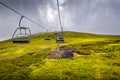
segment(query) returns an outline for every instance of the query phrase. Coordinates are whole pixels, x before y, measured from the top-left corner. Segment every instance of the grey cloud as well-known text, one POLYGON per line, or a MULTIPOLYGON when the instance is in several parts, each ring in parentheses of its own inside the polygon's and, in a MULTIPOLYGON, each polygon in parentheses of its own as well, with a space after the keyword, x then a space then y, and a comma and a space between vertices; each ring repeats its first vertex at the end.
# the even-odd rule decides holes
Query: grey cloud
MULTIPOLYGON (((64 9, 62 11, 61 9, 61 14, 62 24, 65 30, 71 30, 75 31, 88 32, 106 34, 120 34, 120 26, 119 28, 120 22, 120 8, 119 10, 120 4, 120 0, 65 0, 65 2, 59 5, 64 9)), ((1 0, 1 2, 5 2, 7 4, 11 7, 18 11, 24 15, 32 19, 38 23, 43 25, 50 29, 52 29, 52 31, 59 30, 58 24, 58 15, 55 13, 53 13, 54 17, 55 17, 54 22, 50 22, 48 21, 47 12, 49 8, 52 10, 51 12, 57 11, 56 0, 1 0)), ((19 20, 20 18, 20 16, 13 12, 1 5, 0 6, 0 38, 4 39, 6 38, 10 38, 12 34, 18 25, 19 20)), ((36 33, 44 31, 46 31, 41 28, 40 28, 36 25, 24 19, 22 25, 26 26, 31 28, 32 32, 32 33, 36 33)))
POLYGON ((119 24, 120 26, 120 21, 119 14, 120 10, 119 9, 120 5, 120 1, 118 0, 75 0, 77 1, 70 0, 66 0, 66 4, 64 4, 64 7, 67 9, 64 11, 68 11, 69 14, 70 12, 70 17, 71 23, 75 24, 71 27, 74 27, 75 30, 89 32, 97 33, 108 34, 120 34, 119 29, 120 29, 119 24))

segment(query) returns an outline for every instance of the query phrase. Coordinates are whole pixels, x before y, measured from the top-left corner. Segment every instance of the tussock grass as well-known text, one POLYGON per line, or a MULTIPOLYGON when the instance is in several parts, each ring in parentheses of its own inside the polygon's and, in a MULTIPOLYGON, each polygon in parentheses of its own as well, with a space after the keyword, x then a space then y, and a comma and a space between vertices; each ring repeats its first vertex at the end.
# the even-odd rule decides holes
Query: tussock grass
POLYGON ((52 40, 48 41, 45 41, 44 39, 48 33, 44 33, 35 35, 32 36, 32 39, 30 44, 12 44, 11 40, 8 40, 0 42, 0 80, 120 80, 120 36, 106 35, 100 35, 84 33, 72 32, 66 31, 68 32, 64 32, 65 42, 64 44, 59 44, 59 46, 66 46, 71 47, 79 51, 79 54, 74 54, 74 58, 72 59, 47 59, 46 55, 51 51, 53 51, 58 47, 54 39, 54 33, 50 32, 50 36, 52 36, 52 40))

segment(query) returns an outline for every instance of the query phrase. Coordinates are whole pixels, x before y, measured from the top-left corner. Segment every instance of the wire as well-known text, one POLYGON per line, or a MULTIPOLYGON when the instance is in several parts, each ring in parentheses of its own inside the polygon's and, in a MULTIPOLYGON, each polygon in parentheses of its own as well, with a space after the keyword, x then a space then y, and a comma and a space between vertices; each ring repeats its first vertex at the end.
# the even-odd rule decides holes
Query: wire
POLYGON ((33 23, 46 30, 48 30, 48 29, 41 25, 37 23, 29 18, 25 16, 25 18, 33 23))
POLYGON ((44 29, 48 30, 48 29, 41 25, 37 23, 31 19, 25 16, 20 13, 14 9, 10 7, 2 2, 0 2, 0 4, 1 4, 14 12, 21 16, 24 16, 24 18, 25 18, 31 22, 44 29))
POLYGON ((57 5, 58 9, 59 21, 60 27, 62 27, 61 16, 59 6, 59 1, 57 0, 57 5))
POLYGON ((59 22, 61 30, 59 33, 60 37, 63 38, 63 29, 61 19, 61 17, 59 5, 59 1, 57 0, 58 13, 59 17, 59 22))

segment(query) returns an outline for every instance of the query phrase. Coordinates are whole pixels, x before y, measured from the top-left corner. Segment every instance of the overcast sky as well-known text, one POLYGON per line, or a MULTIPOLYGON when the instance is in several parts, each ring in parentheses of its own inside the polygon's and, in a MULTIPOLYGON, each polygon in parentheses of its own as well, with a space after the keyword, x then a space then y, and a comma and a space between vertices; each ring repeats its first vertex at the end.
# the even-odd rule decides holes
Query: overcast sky
MULTIPOLYGON (((74 31, 91 33, 104 34, 113 34, 120 35, 120 0, 59 0, 60 4, 61 17, 62 21, 62 26, 63 26, 65 31, 74 31)), ((59 26, 58 17, 56 0, 0 0, 2 2, 6 4, 19 12, 24 15, 40 24, 44 26, 52 31, 60 30, 59 26)), ((11 37, 14 31, 18 26, 18 24, 20 17, 19 15, 8 9, 2 5, 0 3, 0 40, 6 39, 11 37)), ((23 26, 29 27, 32 31, 32 34, 47 31, 43 29, 23 18, 22 25, 23 26)))

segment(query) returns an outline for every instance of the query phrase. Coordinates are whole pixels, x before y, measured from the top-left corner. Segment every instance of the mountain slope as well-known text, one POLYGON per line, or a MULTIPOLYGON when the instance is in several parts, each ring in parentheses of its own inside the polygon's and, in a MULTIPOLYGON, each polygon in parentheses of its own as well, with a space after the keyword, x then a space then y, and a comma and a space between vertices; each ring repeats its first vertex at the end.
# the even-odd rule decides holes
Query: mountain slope
MULTIPOLYGON (((81 79, 85 80, 112 79, 120 80, 120 62, 119 64, 120 58, 119 60, 120 54, 120 36, 100 35, 84 33, 72 32, 64 32, 65 42, 64 44, 59 44, 59 46, 66 46, 71 47, 79 51, 79 54, 74 54, 74 58, 72 59, 50 59, 46 58, 46 55, 50 52, 55 50, 58 46, 58 43, 57 45, 54 39, 53 39, 49 41, 45 41, 44 39, 48 34, 48 33, 37 34, 32 36, 32 39, 30 44, 14 44, 9 40, 4 41, 0 42, 0 80, 52 80, 57 79, 57 80, 61 79, 70 80, 77 79, 77 80, 81 79)), ((52 38, 54 38, 54 34, 52 32, 50 33, 49 33, 52 38)))

